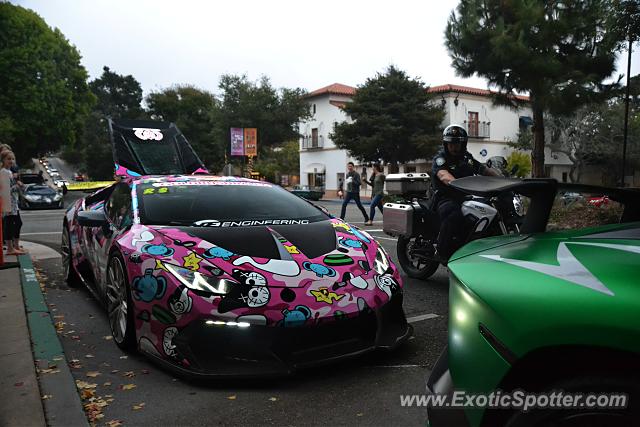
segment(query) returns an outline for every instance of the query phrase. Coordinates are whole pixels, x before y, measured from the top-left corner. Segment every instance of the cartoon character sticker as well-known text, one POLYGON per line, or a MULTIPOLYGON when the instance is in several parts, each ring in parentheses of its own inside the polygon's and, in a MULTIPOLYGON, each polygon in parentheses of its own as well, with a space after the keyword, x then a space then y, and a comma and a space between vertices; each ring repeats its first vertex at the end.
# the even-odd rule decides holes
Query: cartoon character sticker
POLYGON ((374 280, 379 289, 386 293, 389 298, 393 295, 397 293, 400 289, 399 285, 391 275, 383 275, 381 276, 375 275, 374 280))
POLYGON ((159 299, 164 296, 167 286, 166 279, 162 276, 153 276, 153 269, 150 268, 145 270, 144 276, 135 277, 132 283, 132 290, 134 298, 145 302, 150 302, 155 299, 159 299))
POLYGON ((184 267, 193 271, 197 271, 200 267, 199 263, 203 260, 194 253, 190 253, 190 254, 184 257, 183 258, 184 263, 183 264, 184 267))
POLYGON ((239 282, 231 286, 230 291, 220 302, 218 309, 221 314, 238 308, 252 308, 261 307, 267 304, 271 297, 266 278, 260 273, 234 269, 232 273, 232 277, 239 282))
POLYGON ((278 326, 291 327, 299 327, 304 325, 306 321, 310 318, 312 314, 309 308, 303 305, 297 305, 293 310, 286 309, 282 310, 283 318, 282 320, 278 322, 278 326))
POLYGON ((168 300, 169 307, 172 312, 177 315, 182 315, 190 312, 192 308, 193 300, 191 296, 189 296, 188 288, 185 286, 176 289, 173 293, 168 300))
POLYGON ((141 250, 144 253, 154 256, 163 256, 167 257, 173 255, 175 249, 167 247, 164 243, 159 245, 149 244, 144 245, 141 250))
POLYGON ((170 357, 177 357, 176 347, 173 343, 173 339, 177 334, 179 330, 175 327, 169 327, 164 330, 163 337, 163 349, 166 355, 170 357))
POLYGON ((316 302, 323 302, 329 304, 333 304, 334 301, 338 301, 344 297, 344 294, 338 294, 332 291, 329 291, 327 287, 321 287, 317 290, 310 291, 312 295, 316 298, 316 302))
POLYGON ((311 263, 306 261, 301 265, 305 270, 314 272, 318 278, 329 277, 334 277, 337 275, 336 271, 332 268, 324 265, 315 263, 311 263))
POLYGON ((220 258, 226 261, 230 261, 231 257, 235 255, 233 252, 227 250, 220 247, 213 247, 206 250, 202 255, 206 258, 220 258))

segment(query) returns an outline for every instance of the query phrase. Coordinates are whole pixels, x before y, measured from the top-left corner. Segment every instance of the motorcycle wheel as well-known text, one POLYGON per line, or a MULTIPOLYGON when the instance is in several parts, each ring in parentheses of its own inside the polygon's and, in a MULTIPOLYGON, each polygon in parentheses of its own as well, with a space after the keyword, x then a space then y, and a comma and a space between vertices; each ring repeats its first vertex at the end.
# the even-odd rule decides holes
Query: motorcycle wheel
POLYGON ((415 244, 417 239, 415 236, 410 238, 399 236, 397 244, 397 254, 399 263, 407 275, 412 278, 424 280, 432 276, 437 270, 440 263, 434 260, 427 260, 413 256, 411 253, 415 244))

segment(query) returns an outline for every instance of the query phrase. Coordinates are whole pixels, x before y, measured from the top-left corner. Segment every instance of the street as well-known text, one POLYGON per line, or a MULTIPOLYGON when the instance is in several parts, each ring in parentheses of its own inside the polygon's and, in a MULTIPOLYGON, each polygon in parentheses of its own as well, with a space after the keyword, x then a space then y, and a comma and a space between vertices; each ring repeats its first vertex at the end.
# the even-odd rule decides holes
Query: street
MULTIPOLYGON (((301 371, 292 377, 275 380, 207 382, 185 381, 152 364, 150 360, 140 355, 123 353, 112 341, 106 313, 85 288, 68 288, 63 279, 60 258, 45 250, 42 259, 34 261, 44 283, 46 298, 69 364, 76 380, 97 385, 84 397, 95 396, 100 403, 96 410, 104 416, 97 419, 99 425, 117 419, 128 425, 148 425, 160 421, 168 425, 301 425, 379 425, 384 424, 425 425, 426 413, 423 408, 402 408, 400 394, 423 394, 429 370, 446 344, 448 288, 445 269, 441 268, 428 282, 405 278, 404 310, 414 329, 414 335, 403 347, 392 353, 378 352, 348 361, 301 371)), ((23 211, 23 241, 45 246, 59 253, 63 210, 23 211)), ((382 222, 379 213, 373 226, 365 228, 380 242, 395 261, 396 242, 382 232, 382 222)), ((361 213, 351 204, 347 212, 347 222, 363 227, 361 213)), ((340 204, 334 201, 321 201, 334 216, 339 214, 340 204)), ((69 193, 64 201, 67 206, 84 193, 69 193)))

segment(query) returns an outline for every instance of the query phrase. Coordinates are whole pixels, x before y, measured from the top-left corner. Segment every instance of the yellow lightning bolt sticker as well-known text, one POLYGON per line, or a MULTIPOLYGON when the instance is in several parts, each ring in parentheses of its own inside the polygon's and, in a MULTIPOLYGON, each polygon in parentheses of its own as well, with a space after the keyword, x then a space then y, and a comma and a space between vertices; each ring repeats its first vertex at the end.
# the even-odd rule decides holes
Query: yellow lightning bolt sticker
POLYGON ((333 227, 336 228, 342 228, 346 230, 346 231, 350 231, 350 226, 345 223, 341 222, 342 223, 332 223, 333 227))
POLYGON ((168 271, 166 267, 164 265, 160 260, 156 259, 156 264, 155 269, 162 269, 160 270, 168 271))
POLYGON ((184 262, 183 266, 189 269, 195 271, 199 269, 199 263, 203 260, 194 253, 192 253, 187 256, 182 258, 184 262))
POLYGON ((338 301, 346 295, 342 294, 338 294, 332 291, 330 292, 327 287, 322 287, 317 290, 312 290, 311 293, 316 299, 316 302, 323 302, 331 305, 334 301, 338 301))
POLYGON ((291 254, 300 254, 300 253, 296 246, 290 245, 292 246, 289 246, 285 245, 286 250, 291 254))

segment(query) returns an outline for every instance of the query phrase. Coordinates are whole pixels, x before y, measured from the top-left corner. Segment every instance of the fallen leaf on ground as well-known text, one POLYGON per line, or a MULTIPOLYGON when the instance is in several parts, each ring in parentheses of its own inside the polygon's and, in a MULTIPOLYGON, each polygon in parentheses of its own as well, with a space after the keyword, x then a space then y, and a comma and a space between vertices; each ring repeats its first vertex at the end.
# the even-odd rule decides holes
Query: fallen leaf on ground
POLYGON ((66 323, 62 321, 58 321, 57 323, 56 321, 54 325, 56 330, 59 331, 63 330, 64 326, 66 323))
POLYGON ((83 389, 80 394, 82 399, 88 399, 94 397, 95 397, 95 390, 91 389, 83 389))
POLYGON ((135 384, 125 384, 127 385, 122 385, 121 388, 123 390, 129 390, 133 389, 137 387, 135 384))
POLYGON ((110 386, 113 384, 110 382, 106 382, 102 385, 106 387, 106 386, 110 386))
POLYGON ((86 373, 86 376, 89 377, 94 378, 100 375, 101 375, 101 373, 96 371, 90 371, 86 373))
POLYGON ((74 335, 70 337, 72 338, 70 339, 75 340, 80 340, 80 336, 74 335))
POLYGON ((90 389, 98 387, 96 386, 98 385, 94 383, 90 383, 80 380, 76 380, 76 384, 79 389, 90 389))
POLYGON ((119 427, 123 425, 122 421, 118 420, 110 420, 112 421, 108 421, 106 424, 107 427, 119 427))
POLYGON ((228 396, 227 399, 230 400, 236 400, 237 396, 235 395, 230 395, 232 396, 228 396))
POLYGON ((86 353, 85 358, 94 358, 95 356, 91 354, 87 354, 86 353))
POLYGON ((54 357, 53 360, 56 361, 60 361, 64 360, 64 358, 59 356, 58 357, 54 357))
POLYGON ((42 369, 38 370, 39 373, 44 374, 53 374, 58 373, 61 371, 58 369, 50 368, 48 369, 42 369))
POLYGON ((121 358, 119 359, 128 359, 128 356, 124 355, 119 357, 121 358))
POLYGON ((115 369, 110 372, 113 374, 115 374, 119 372, 119 370, 115 369))
POLYGON ((272 397, 268 400, 272 401, 276 401, 279 400, 275 397, 272 397))
POLYGON ((146 403, 140 403, 136 405, 133 405, 132 409, 135 410, 139 410, 144 408, 145 404, 146 403))
POLYGON ((51 398, 54 396, 50 394, 44 394, 46 395, 42 395, 41 398, 42 400, 46 400, 51 398))
POLYGON ((357 417, 361 417, 365 414, 361 413, 357 413, 356 415, 357 417))
POLYGON ((112 340, 113 338, 113 336, 109 335, 107 336, 103 336, 103 339, 108 340, 112 340))
POLYGON ((124 377, 128 377, 130 378, 135 376, 135 375, 134 371, 128 371, 124 373, 123 374, 124 377))

